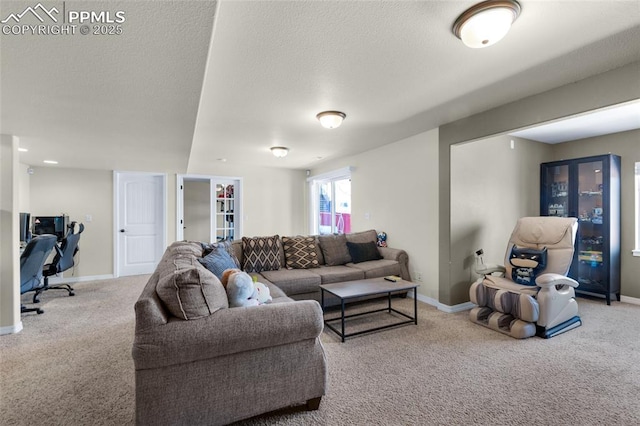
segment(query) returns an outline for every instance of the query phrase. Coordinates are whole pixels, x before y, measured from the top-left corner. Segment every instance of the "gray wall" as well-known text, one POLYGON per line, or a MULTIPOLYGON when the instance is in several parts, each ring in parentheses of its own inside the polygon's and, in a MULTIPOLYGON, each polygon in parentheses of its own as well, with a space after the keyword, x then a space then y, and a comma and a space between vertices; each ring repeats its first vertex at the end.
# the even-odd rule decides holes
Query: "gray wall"
POLYGON ((539 173, 540 163, 550 161, 552 150, 551 145, 508 136, 504 135, 470 143, 451 146, 451 268, 452 292, 468 292, 469 284, 477 278, 473 268, 475 261, 475 251, 481 248, 485 251, 485 262, 503 264, 508 239, 518 218, 525 216, 535 216, 539 214, 539 196, 540 192, 539 173), (514 144, 512 150, 511 145, 512 139, 514 144))

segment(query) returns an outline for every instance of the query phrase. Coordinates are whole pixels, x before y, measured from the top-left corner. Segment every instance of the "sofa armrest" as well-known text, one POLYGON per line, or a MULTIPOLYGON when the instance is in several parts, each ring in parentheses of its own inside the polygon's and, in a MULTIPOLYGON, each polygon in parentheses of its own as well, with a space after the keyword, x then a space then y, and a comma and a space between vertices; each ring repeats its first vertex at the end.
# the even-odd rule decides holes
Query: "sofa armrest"
POLYGON ((411 281, 408 265, 408 255, 406 251, 401 249, 396 249, 388 247, 377 247, 380 253, 384 259, 393 260, 397 261, 401 267, 401 278, 404 280, 411 281))
POLYGON ((310 339, 318 338, 323 329, 323 313, 318 301, 308 300, 302 301, 267 304, 259 306, 222 309, 205 318, 186 321, 172 317, 168 323, 149 329, 136 331, 135 339, 132 353, 136 370, 148 369, 197 361, 240 352, 248 351, 310 339))

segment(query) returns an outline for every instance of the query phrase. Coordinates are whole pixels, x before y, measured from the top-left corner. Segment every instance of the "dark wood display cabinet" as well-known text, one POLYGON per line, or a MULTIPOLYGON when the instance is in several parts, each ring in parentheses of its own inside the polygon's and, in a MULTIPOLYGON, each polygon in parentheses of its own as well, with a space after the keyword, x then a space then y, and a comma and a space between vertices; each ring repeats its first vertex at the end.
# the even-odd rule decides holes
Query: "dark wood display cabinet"
POLYGON ((541 164, 541 195, 540 214, 544 216, 577 217, 579 222, 574 258, 568 275, 579 282, 579 286, 575 292, 604 297, 608 305, 614 295, 620 301, 620 156, 605 155, 558 161, 541 164))

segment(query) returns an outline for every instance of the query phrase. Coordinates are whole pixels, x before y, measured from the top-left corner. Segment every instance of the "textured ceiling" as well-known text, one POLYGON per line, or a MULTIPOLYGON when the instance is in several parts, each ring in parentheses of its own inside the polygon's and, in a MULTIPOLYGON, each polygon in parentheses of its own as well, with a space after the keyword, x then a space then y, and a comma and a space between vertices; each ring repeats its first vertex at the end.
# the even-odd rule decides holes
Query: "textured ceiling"
MULTIPOLYGON (((215 2, 149 1, 125 2, 68 2, 64 4, 67 10, 124 11, 126 19, 120 35, 83 35, 78 32, 74 35, 1 35, 0 59, 1 132, 19 136, 21 145, 30 151, 21 154, 21 162, 33 165, 42 165, 42 159, 58 160, 61 167, 131 170, 184 170, 187 166, 216 6, 215 2)), ((11 12, 19 12, 38 2, 3 2, 0 14, 2 20, 11 12)), ((20 24, 39 24, 35 18, 27 15, 20 24)), ((44 2, 47 7, 56 6, 62 12, 62 2, 44 2)))
MULTIPOLYGON (((51 37, 1 36, 0 96, 2 133, 16 134, 31 151, 21 154, 24 162, 38 165, 46 157, 55 155, 62 166, 108 169, 196 171, 207 170, 223 157, 228 167, 239 164, 308 169, 326 160, 371 149, 464 117, 640 60, 640 1, 521 1, 523 12, 504 41, 485 49, 467 49, 451 32, 451 24, 473 1, 220 1, 217 10, 215 2, 194 1, 114 2, 66 2, 67 7, 126 11, 125 33, 120 38, 95 36, 51 37), (319 125, 314 115, 325 109, 339 109, 348 115, 339 129, 327 130, 319 125), (289 157, 276 160, 268 150, 275 144, 290 147, 289 157)), ((2 2, 1 18, 33 2, 2 2)))

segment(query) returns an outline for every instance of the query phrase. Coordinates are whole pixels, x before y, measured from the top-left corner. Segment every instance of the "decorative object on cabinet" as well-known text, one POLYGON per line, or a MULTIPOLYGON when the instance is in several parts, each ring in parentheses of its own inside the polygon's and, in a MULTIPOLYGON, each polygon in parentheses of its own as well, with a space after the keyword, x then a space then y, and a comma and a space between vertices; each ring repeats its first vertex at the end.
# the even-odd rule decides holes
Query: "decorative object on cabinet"
POLYGON ((609 305, 613 296, 620 301, 620 156, 609 154, 545 163, 541 163, 541 195, 540 214, 544 216, 577 217, 579 224, 576 248, 569 275, 580 284, 575 292, 590 295, 604 297, 609 305))

